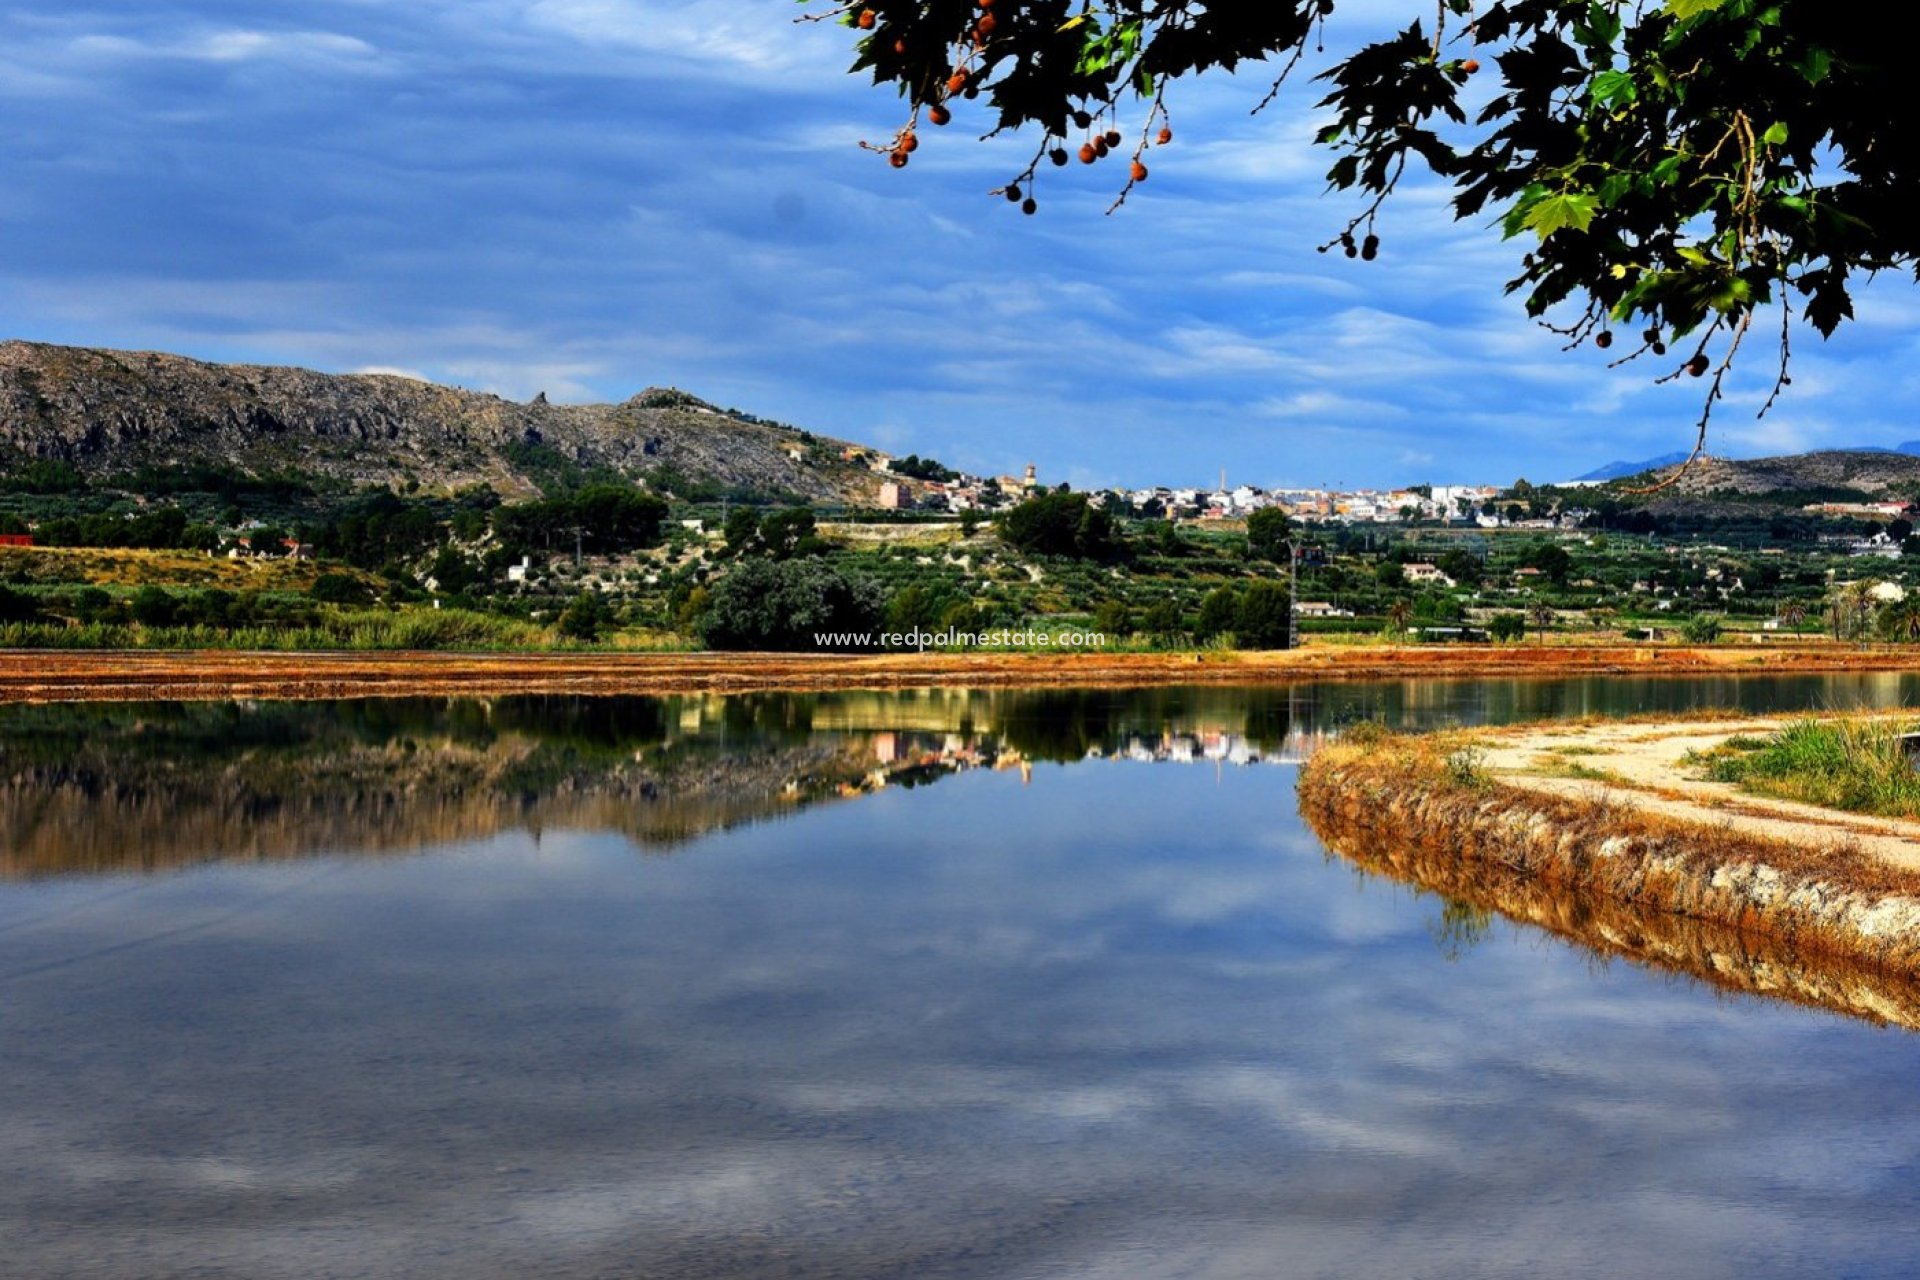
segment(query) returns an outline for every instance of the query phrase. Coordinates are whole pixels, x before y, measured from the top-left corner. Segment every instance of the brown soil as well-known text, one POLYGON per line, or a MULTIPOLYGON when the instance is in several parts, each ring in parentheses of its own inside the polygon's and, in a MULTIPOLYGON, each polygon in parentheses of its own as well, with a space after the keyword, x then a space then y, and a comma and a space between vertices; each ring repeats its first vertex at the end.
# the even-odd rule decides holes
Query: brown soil
POLYGON ((1179 654, 1141 653, 799 655, 781 654, 529 654, 0 651, 0 701, 293 698, 535 693, 647 694, 953 686, 1124 686, 1275 683, 1302 680, 1408 678, 1550 678, 1585 675, 1682 676, 1920 670, 1920 648, 1862 648, 1790 643, 1700 648, 1603 645, 1447 646, 1314 646, 1291 652, 1179 654))

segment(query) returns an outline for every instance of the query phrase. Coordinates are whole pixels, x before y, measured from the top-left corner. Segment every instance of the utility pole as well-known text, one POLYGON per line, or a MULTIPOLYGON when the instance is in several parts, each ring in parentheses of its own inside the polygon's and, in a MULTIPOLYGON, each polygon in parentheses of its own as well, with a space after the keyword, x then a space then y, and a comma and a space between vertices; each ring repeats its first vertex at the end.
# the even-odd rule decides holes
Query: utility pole
POLYGON ((1289 539, 1289 627, 1288 650, 1299 648, 1298 579, 1298 565, 1300 550, 1298 541, 1289 539))

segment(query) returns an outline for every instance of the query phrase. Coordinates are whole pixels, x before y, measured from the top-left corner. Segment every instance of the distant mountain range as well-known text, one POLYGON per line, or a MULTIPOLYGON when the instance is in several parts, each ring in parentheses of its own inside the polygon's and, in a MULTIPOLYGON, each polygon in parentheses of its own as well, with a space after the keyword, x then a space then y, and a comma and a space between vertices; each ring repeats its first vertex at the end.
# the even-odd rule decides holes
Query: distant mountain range
MULTIPOLYGON (((1638 461, 1614 461, 1574 479, 1578 482, 1601 482, 1625 478, 1681 463, 1689 456, 1688 451, 1677 451, 1638 461)), ((1907 441, 1892 447, 1863 445, 1843 447, 1788 457, 1815 457, 1828 454, 1847 453, 1869 453, 1920 456, 1920 441, 1907 441)), ((1766 459, 1777 464, 1784 459, 1766 459)))

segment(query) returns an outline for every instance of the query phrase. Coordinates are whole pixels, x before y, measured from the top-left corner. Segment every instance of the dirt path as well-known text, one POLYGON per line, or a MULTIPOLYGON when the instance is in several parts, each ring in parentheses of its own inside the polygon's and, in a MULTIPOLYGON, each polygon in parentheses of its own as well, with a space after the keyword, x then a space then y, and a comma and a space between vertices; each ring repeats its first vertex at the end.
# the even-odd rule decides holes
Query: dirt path
POLYGON ((518 693, 649 694, 969 686, 1104 687, 1198 684, 1256 684, 1311 680, 1382 679, 1564 678, 1574 676, 1676 676, 1920 671, 1920 648, 1853 648, 1811 641, 1693 648, 1579 644, 1494 646, 1384 645, 1315 646, 1273 653, 1006 653, 845 655, 589 653, 502 654, 0 651, 0 701, 28 701, 494 695, 518 693))
POLYGON ((1487 738, 1485 765, 1501 782, 1546 794, 1627 804, 1646 812, 1789 842, 1810 850, 1847 845, 1901 867, 1920 870, 1920 821, 1857 815, 1746 793, 1729 784, 1708 780, 1682 761, 1691 752, 1708 750, 1735 736, 1764 736, 1801 717, 1780 716, 1718 721, 1632 722, 1608 725, 1547 725, 1487 738), (1601 776, 1566 776, 1586 770, 1601 776))

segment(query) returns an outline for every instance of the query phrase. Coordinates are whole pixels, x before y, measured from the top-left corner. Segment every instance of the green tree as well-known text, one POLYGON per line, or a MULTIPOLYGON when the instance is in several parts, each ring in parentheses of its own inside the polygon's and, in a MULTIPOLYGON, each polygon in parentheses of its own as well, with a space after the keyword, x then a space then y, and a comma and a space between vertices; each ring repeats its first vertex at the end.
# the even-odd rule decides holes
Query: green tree
POLYGON ((750 507, 737 507, 729 512, 724 524, 724 538, 726 550, 732 554, 742 554, 751 547, 759 535, 760 521, 758 513, 750 507))
POLYGON ((934 630, 949 602, 946 596, 915 582, 895 593, 886 606, 883 618, 884 628, 889 632, 909 632, 917 629, 934 630))
POLYGON ((1175 600, 1169 598, 1157 601, 1146 610, 1142 623, 1142 629, 1150 635, 1164 642, 1175 640, 1184 627, 1180 607, 1175 600))
POLYGON ((1447 551, 1438 558, 1436 566, 1457 584, 1463 586, 1476 586, 1482 581, 1484 570, 1479 558, 1464 549, 1455 548, 1447 551))
POLYGON ((703 641, 715 649, 778 651, 802 651, 834 646, 820 637, 833 633, 872 633, 881 617, 882 593, 877 584, 845 573, 825 559, 805 557, 787 560, 751 559, 741 562, 712 587, 697 626, 703 641))
POLYGON ((1256 581, 1241 596, 1234 620, 1233 629, 1237 646, 1248 649, 1283 649, 1289 646, 1291 626, 1291 597, 1284 585, 1269 581, 1256 581))
POLYGON ((1000 517, 1000 534, 1007 543, 1028 554, 1066 556, 1103 561, 1119 558, 1124 547, 1111 516, 1091 503, 1084 493, 1054 492, 1029 498, 1000 517))
POLYGON ((1120 600, 1109 600, 1096 607, 1092 621, 1093 629, 1110 640, 1120 639, 1132 634, 1134 629, 1131 611, 1125 602, 1120 600))
POLYGON ((1037 143, 1002 192, 1028 214, 1039 210, 1036 181, 1079 154, 1090 163, 1115 146, 1129 162, 1108 182, 1125 193, 1147 179, 1154 148, 1175 144, 1167 113, 1194 78, 1266 60, 1270 70, 1247 88, 1257 100, 1269 81, 1316 73, 1325 88, 1311 134, 1329 153, 1331 187, 1356 194, 1359 206, 1327 245, 1370 260, 1381 250, 1377 214, 1410 171, 1426 170, 1453 187, 1455 216, 1481 222, 1493 210, 1504 233, 1533 243, 1511 287, 1534 317, 1558 310, 1573 341, 1612 346, 1616 326, 1658 362, 1681 335, 1699 335, 1656 368, 1703 375, 1731 356, 1761 307, 1796 309, 1824 334, 1853 314, 1849 286, 1856 273, 1910 267, 1920 253, 1920 221, 1908 216, 1920 189, 1920 150, 1887 141, 1917 135, 1920 113, 1896 39, 1853 7, 1807 0, 1671 0, 1631 6, 1582 0, 1408 1, 1392 35, 1342 43, 1342 0, 1223 4, 1194 0, 1001 0, 990 9, 938 0, 891 0, 867 10, 812 2, 857 28, 856 71, 900 90, 907 116, 885 154, 904 167, 927 130, 977 103, 961 132, 971 135, 1031 130, 1037 143))
POLYGON ((1250 514, 1247 521, 1248 550, 1251 558, 1285 564, 1290 553, 1292 534, 1292 523, 1284 511, 1277 507, 1264 507, 1250 514))
POLYGON ((1224 586, 1215 589, 1203 599, 1196 621, 1194 630, 1197 638, 1203 641, 1210 640, 1231 630, 1235 624, 1239 611, 1239 597, 1232 589, 1224 586))
POLYGON ((1493 615, 1489 622, 1489 635, 1494 641, 1501 642, 1517 641, 1523 637, 1526 623, 1523 614, 1516 612, 1503 612, 1493 615))
POLYGON ((778 558, 816 554, 825 549, 825 545, 817 535, 817 523, 813 511, 806 507, 793 507, 770 513, 760 521, 759 536, 767 551, 778 558))

